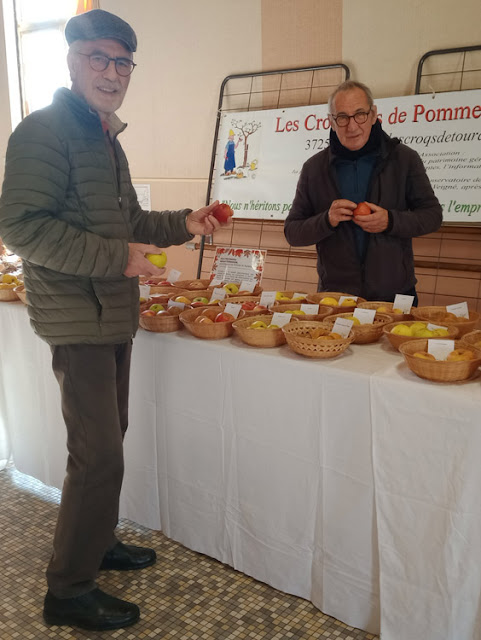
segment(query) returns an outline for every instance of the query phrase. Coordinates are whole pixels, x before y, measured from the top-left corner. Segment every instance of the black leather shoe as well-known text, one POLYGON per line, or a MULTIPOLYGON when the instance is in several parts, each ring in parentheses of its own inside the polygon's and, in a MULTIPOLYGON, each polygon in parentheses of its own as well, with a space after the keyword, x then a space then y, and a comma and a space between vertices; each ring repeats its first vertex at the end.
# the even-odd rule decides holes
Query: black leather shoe
POLYGON ((129 626, 137 622, 140 617, 140 611, 137 605, 122 600, 109 595, 97 588, 87 593, 77 597, 65 599, 59 599, 48 591, 44 603, 43 616, 46 623, 50 625, 66 625, 91 630, 99 631, 116 629, 129 626))
POLYGON ((156 554, 153 549, 140 547, 131 545, 126 545, 118 541, 117 544, 109 551, 105 555, 100 566, 100 570, 135 570, 144 568, 153 565, 156 561, 156 554))

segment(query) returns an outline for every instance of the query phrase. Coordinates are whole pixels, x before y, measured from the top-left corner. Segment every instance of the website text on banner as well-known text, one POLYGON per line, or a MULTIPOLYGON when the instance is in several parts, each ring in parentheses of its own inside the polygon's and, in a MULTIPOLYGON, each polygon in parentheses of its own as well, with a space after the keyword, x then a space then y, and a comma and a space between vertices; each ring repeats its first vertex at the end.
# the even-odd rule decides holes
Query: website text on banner
MULTIPOLYGON (((312 105, 304 107, 223 114, 219 131, 214 187, 212 197, 228 203, 234 211, 236 218, 285 219, 290 209, 302 165, 310 156, 328 147, 330 126, 327 105, 312 105)), ((384 130, 417 151, 423 160, 431 183, 442 205, 444 221, 463 223, 481 223, 481 89, 432 95, 416 95, 375 100, 384 130)))

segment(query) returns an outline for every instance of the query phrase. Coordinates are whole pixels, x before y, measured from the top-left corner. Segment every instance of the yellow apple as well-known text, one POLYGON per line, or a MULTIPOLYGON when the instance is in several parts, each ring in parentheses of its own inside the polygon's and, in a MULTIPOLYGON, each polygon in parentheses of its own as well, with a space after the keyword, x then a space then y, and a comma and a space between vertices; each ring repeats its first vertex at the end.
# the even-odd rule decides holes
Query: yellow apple
POLYGON ((382 313, 388 313, 390 310, 385 306, 379 306, 376 310, 377 312, 382 313))
POLYGON ((175 302, 178 302, 190 305, 191 303, 191 301, 187 298, 184 296, 179 296, 175 298, 175 302))
POLYGON ((230 294, 234 294, 238 293, 239 289, 238 285, 234 283, 229 283, 223 286, 224 290, 228 292, 230 294))
POLYGON ((401 309, 395 308, 393 308, 392 311, 392 313, 399 315, 403 314, 404 313, 401 309))
POLYGON ((357 306, 357 302, 354 299, 350 298, 346 298, 341 304, 340 306, 357 306))
POLYGON ((414 337, 421 338, 429 338, 433 337, 433 331, 426 328, 420 328, 411 333, 414 337))
POLYGON ((359 325, 361 324, 359 319, 357 317, 353 316, 348 316, 345 318, 352 321, 354 325, 359 325))
POLYGON ((265 329, 267 328, 267 324, 265 322, 261 321, 255 321, 248 327, 251 329, 265 329))
POLYGON ((321 299, 320 304, 330 306, 338 306, 338 300, 332 297, 325 297, 321 299))
POLYGON ((269 324, 267 327, 267 329, 279 329, 279 326, 274 324, 269 324))
POLYGON ((167 256, 165 252, 161 252, 160 254, 155 254, 149 253, 145 254, 145 257, 154 265, 159 268, 161 268, 165 266, 167 262, 167 256))
POLYGON ((425 352, 415 352, 413 355, 413 356, 421 359, 434 360, 435 360, 435 358, 432 354, 425 352))
POLYGON ((277 291, 276 294, 275 299, 278 300, 282 300, 286 301, 292 299, 290 298, 281 292, 277 291))
POLYGON ((458 348, 451 352, 447 357, 447 361, 463 361, 470 360, 474 358, 473 352, 467 349, 463 348, 458 348))
POLYGON ((404 324, 397 324, 399 325, 395 325, 391 330, 391 334, 392 333, 396 335, 410 336, 412 335, 410 327, 404 324))

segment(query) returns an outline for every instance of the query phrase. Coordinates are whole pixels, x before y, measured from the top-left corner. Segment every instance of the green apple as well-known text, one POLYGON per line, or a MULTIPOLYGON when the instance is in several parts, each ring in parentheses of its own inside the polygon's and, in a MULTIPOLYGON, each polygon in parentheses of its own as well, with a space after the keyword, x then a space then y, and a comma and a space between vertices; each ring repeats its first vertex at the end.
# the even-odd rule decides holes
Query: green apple
POLYGON ((165 310, 164 306, 162 304, 158 303, 153 303, 149 308, 150 310, 156 312, 154 313, 165 310))

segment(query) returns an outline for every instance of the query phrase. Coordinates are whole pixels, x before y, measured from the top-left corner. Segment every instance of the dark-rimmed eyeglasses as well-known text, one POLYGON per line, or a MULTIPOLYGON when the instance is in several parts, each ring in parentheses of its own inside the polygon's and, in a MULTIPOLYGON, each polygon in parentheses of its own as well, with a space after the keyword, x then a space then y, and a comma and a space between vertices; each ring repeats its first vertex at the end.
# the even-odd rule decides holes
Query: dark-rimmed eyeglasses
POLYGON ((113 58, 103 54, 87 54, 77 52, 78 54, 89 58, 89 64, 92 70, 99 72, 105 71, 112 60, 114 62, 116 71, 119 75, 124 77, 129 76, 137 65, 129 58, 121 57, 113 58))
POLYGON ((330 114, 332 119, 334 120, 339 127, 347 127, 352 117, 357 124, 363 124, 366 122, 371 111, 371 109, 368 111, 359 111, 352 115, 342 114, 335 116, 332 114, 330 114))

